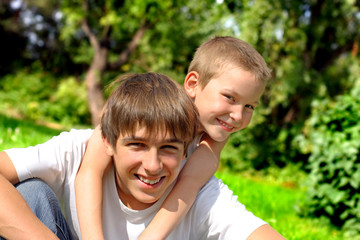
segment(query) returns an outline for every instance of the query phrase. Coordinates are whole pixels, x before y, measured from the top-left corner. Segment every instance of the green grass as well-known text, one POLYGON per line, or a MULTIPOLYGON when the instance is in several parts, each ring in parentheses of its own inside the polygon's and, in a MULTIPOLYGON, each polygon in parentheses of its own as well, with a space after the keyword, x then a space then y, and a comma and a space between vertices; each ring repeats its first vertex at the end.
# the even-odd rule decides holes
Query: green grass
POLYGON ((32 122, 22 120, 22 121, 7 117, 3 115, 0 115, 0 151, 6 149, 16 147, 23 147, 32 146, 44 142, 48 140, 53 136, 57 135, 62 131, 38 125, 32 122))
POLYGON ((297 202, 306 197, 305 192, 297 188, 296 189, 286 187, 276 184, 242 177, 241 175, 227 172, 217 172, 216 175, 219 178, 233 190, 234 194, 238 196, 238 200, 245 205, 247 209, 270 224, 274 228, 289 240, 307 239, 326 240, 342 240, 346 239, 343 233, 330 225, 326 219, 320 219, 300 217, 296 212, 295 209, 297 202))
MULTIPOLYGON (((328 240, 342 240, 346 239, 342 232, 331 226, 325 219, 303 218, 298 216, 294 209, 296 202, 306 197, 305 193, 296 186, 292 188, 285 187, 276 182, 267 180, 271 178, 255 179, 232 173, 223 171, 215 174, 220 178, 231 188, 238 197, 239 201, 245 205, 247 209, 266 221, 289 240, 305 239, 328 240)), ((28 121, 18 120, 0 115, 0 151, 6 149, 14 147, 23 147, 32 146, 46 141, 52 137, 59 134, 62 130, 51 129, 28 121)))

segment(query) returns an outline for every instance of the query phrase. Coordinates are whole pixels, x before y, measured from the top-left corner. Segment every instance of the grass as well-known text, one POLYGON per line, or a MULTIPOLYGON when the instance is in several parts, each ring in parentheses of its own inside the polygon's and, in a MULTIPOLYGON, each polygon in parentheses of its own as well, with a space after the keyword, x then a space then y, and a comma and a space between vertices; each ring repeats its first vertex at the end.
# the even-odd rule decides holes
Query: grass
POLYGON ((5 115, 0 115, 0 151, 5 149, 17 147, 23 147, 32 146, 44 142, 48 140, 53 136, 57 135, 62 131, 38 125, 29 121, 22 120, 18 120, 4 116, 5 115))
MULTIPOLYGON (((328 240, 342 240, 346 239, 343 233, 330 225, 325 219, 318 219, 301 217, 296 214, 295 207, 297 202, 306 197, 305 192, 295 185, 289 185, 292 187, 286 187, 277 182, 269 181, 270 178, 256 178, 224 171, 215 174, 234 191, 234 194, 238 196, 239 201, 245 205, 247 209, 266 221, 289 240, 305 239, 328 240)), ((46 141, 52 137, 59 134, 62 130, 54 129, 38 125, 34 123, 22 120, 18 120, 0 115, 0 151, 6 149, 14 147, 23 147, 32 146, 46 141)))
POLYGON ((238 200, 245 205, 247 209, 270 224, 274 228, 289 240, 307 239, 326 240, 342 240, 346 239, 343 233, 328 223, 327 219, 318 219, 306 217, 301 217, 296 213, 295 208, 297 203, 306 197, 305 192, 297 188, 291 188, 282 186, 278 184, 247 178, 240 175, 228 172, 217 172, 216 175, 219 178, 233 190, 234 194, 238 196, 238 200))

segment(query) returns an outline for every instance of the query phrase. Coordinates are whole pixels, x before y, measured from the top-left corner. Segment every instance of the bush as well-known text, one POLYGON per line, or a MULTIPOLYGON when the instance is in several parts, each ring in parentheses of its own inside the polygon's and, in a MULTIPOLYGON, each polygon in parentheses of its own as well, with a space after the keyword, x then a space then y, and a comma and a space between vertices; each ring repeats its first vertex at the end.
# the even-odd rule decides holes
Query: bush
POLYGON ((270 167, 284 168, 291 163, 295 163, 300 167, 308 161, 308 154, 302 154, 298 149, 297 142, 293 139, 300 133, 301 126, 289 123, 281 128, 277 127, 274 125, 266 123, 258 123, 260 124, 250 126, 238 132, 231 134, 229 140, 221 154, 221 166, 236 171, 242 171, 251 169, 260 170, 265 170, 270 167))
POLYGON ((9 110, 15 111, 15 114, 22 117, 26 117, 30 119, 38 119, 43 109, 40 103, 48 99, 54 90, 56 86, 56 82, 53 76, 49 74, 42 72, 38 71, 34 72, 29 72, 27 68, 19 71, 14 75, 8 75, 1 79, 0 84, 0 100, 1 108, 5 110, 9 110))
POLYGON ((90 123, 90 116, 87 103, 87 96, 85 84, 78 83, 72 76, 61 81, 57 89, 51 97, 46 110, 47 114, 52 117, 52 119, 65 125, 79 124, 90 123))
POLYGON ((305 132, 303 140, 301 141, 304 151, 312 152, 309 159, 310 171, 308 185, 308 199, 305 203, 302 210, 309 214, 316 216, 327 216, 335 226, 343 227, 350 234, 356 235, 360 233, 360 192, 359 194, 360 183, 360 87, 356 87, 350 94, 346 95, 338 96, 335 101, 325 100, 314 102, 312 108, 312 114, 305 125, 305 132))
POLYGON ((43 71, 41 69, 29 71, 27 68, 19 71, 14 75, 8 75, 0 79, 0 111, 7 114, 31 120, 39 121, 54 122, 60 123, 67 126, 77 124, 86 124, 90 123, 90 116, 87 105, 86 90, 84 84, 79 83, 72 77, 62 79, 58 79, 51 74, 43 71))

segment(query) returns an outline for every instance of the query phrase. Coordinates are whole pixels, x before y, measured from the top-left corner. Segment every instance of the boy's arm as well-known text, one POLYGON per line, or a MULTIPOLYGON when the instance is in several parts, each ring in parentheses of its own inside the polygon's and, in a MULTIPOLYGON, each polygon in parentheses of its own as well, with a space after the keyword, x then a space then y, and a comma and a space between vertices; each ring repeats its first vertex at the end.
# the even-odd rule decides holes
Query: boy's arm
POLYGON ((160 239, 165 239, 184 217, 194 202, 199 191, 217 170, 219 163, 220 153, 226 142, 226 141, 220 143, 213 140, 206 135, 201 142, 193 154, 188 158, 187 162, 178 177, 177 182, 160 209, 151 222, 140 236, 139 240, 160 239))
POLYGON ((58 239, 55 234, 52 233, 33 213, 19 192, 18 192, 13 185, 19 182, 16 170, 9 157, 5 152, 0 152, 0 236, 1 236, 7 239, 58 239))
POLYGON ((105 172, 111 164, 111 158, 105 153, 105 149, 101 133, 100 127, 98 126, 90 138, 80 167, 75 180, 76 204, 82 239, 88 240, 93 239, 99 240, 104 239, 102 224, 102 179, 105 172))

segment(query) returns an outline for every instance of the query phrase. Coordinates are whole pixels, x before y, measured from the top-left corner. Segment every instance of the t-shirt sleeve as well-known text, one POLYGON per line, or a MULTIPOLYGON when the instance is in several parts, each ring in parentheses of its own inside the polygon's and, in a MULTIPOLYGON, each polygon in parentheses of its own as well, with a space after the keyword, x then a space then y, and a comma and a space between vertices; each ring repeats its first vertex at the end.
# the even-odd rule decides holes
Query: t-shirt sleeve
POLYGON ((246 209, 244 205, 239 202, 237 196, 233 195, 233 192, 220 180, 214 177, 213 177, 204 187, 200 192, 195 203, 197 208, 202 210, 196 211, 198 215, 197 218, 199 225, 198 230, 204 234, 203 239, 247 239, 251 233, 261 226, 267 223, 246 209))
POLYGON ((72 130, 69 132, 64 132, 44 143, 35 146, 24 148, 15 148, 6 150, 7 153, 14 165, 20 181, 23 181, 30 178, 39 178, 46 182, 57 193, 62 190, 65 179, 74 176, 76 173, 86 148, 87 139, 89 138, 92 132, 91 130, 72 130))

